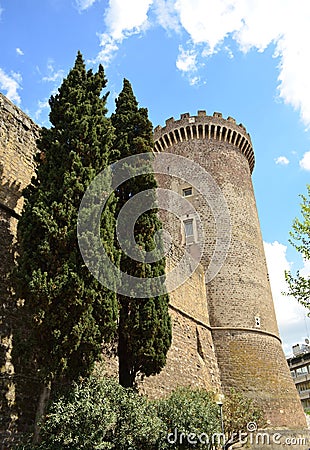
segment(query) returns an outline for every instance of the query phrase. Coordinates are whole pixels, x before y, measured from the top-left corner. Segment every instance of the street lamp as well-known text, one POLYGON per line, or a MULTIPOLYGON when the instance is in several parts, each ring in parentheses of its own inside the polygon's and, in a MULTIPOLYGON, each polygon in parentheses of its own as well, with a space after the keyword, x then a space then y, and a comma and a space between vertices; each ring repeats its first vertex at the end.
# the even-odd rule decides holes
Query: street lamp
POLYGON ((223 407, 224 395, 222 394, 217 394, 216 398, 216 402, 220 409, 220 411, 221 427, 223 438, 223 443, 222 448, 225 449, 225 433, 224 429, 223 412, 223 407))

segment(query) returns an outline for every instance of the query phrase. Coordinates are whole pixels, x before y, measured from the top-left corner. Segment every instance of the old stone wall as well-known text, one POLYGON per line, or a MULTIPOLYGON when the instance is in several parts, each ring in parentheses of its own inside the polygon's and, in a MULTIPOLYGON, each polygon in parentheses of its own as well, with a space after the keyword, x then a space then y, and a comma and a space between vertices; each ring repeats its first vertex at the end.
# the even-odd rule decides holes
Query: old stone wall
POLYGON ((16 308, 11 293, 11 284, 9 278, 10 273, 13 267, 13 245, 16 239, 17 221, 23 205, 22 189, 29 184, 34 171, 33 157, 36 147, 36 139, 38 135, 38 126, 31 121, 24 113, 0 93, 0 243, 0 336, 0 434, 4 432, 9 435, 15 430, 16 412, 15 406, 16 392, 16 376, 21 375, 15 373, 12 361, 12 348, 13 340, 12 331, 16 317, 16 308))
POLYGON ((297 390, 292 388, 292 380, 281 345, 280 341, 272 336, 258 330, 251 330, 223 329, 219 328, 212 331, 213 337, 216 344, 216 354, 223 382, 224 391, 232 387, 243 392, 247 396, 258 401, 265 412, 269 426, 284 427, 291 429, 303 428, 305 417, 301 405, 297 390))
MULTIPOLYGON (((198 266, 192 276, 170 294, 170 306, 169 310, 172 324, 172 344, 167 356, 167 363, 160 374, 144 379, 140 386, 141 391, 154 398, 163 396, 179 386, 188 386, 204 388, 210 391, 219 392, 221 388, 219 371, 215 355, 207 308, 207 303, 204 279, 204 273, 202 267, 198 266)), ((174 246, 167 259, 167 272, 179 262, 180 250, 174 246)))
POLYGON ((15 210, 15 212, 20 213, 23 204, 22 195, 22 189, 29 184, 34 170, 34 164, 33 157, 36 150, 36 140, 38 137, 39 127, 25 114, 5 97, 0 92, 0 165, 1 177, 0 204, 15 210))

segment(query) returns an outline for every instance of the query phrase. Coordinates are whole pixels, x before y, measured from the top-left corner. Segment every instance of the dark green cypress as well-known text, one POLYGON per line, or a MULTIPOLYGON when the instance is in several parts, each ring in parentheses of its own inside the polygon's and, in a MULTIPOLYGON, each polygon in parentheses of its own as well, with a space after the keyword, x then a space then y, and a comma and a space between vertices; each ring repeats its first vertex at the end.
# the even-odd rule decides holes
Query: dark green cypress
MULTIPOLYGON (((116 294, 103 287, 90 273, 84 263, 78 247, 77 234, 77 217, 81 200, 86 189, 95 176, 112 162, 114 155, 111 151, 114 135, 111 120, 106 117, 106 104, 107 94, 100 96, 106 85, 106 79, 101 64, 96 74, 91 70, 87 71, 80 51, 73 68, 63 82, 56 95, 50 98, 50 120, 52 125, 50 129, 43 128, 38 143, 36 177, 24 192, 25 202, 23 213, 18 225, 19 255, 14 276, 17 296, 25 301, 19 313, 28 330, 28 339, 15 345, 20 358, 31 359, 36 370, 36 375, 46 387, 54 383, 67 383, 89 374, 102 352, 102 344, 113 339, 116 331, 118 310, 116 294)), ((114 249, 115 209, 115 199, 111 197, 102 214, 102 241, 111 259, 117 262, 117 253, 114 249)))
MULTIPOLYGON (((166 363, 166 355, 171 343, 171 325, 168 310, 169 296, 166 294, 144 298, 135 298, 135 292, 128 292, 128 296, 118 295, 120 312, 118 333, 119 381, 125 388, 134 386, 137 373, 148 376, 159 373, 166 363)), ((112 117, 116 137, 114 145, 121 158, 148 152, 152 155, 153 143, 152 125, 148 118, 147 108, 138 108, 138 104, 129 81, 125 79, 122 91, 116 101, 116 110, 112 117)), ((156 205, 155 189, 157 185, 152 168, 147 174, 136 176, 134 164, 128 169, 132 176, 118 188, 118 213, 126 203, 126 202, 140 192, 150 189, 154 190, 151 194, 153 208, 145 212, 136 221, 134 231, 137 247, 148 252, 154 250, 156 246, 156 233, 162 228, 156 205)), ((122 251, 120 267, 122 271, 137 278, 154 278, 165 274, 165 259, 162 258, 155 262, 137 261, 133 260, 122 251)))

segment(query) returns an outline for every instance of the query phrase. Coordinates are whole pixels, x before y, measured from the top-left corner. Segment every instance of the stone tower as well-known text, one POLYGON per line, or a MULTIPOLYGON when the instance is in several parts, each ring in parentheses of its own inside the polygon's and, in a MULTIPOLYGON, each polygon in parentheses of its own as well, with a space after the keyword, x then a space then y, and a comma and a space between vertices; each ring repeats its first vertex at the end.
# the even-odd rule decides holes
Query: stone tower
MULTIPOLYGON (((287 365, 280 341, 268 276, 262 239, 251 178, 254 165, 254 154, 250 137, 242 123, 238 125, 233 118, 223 119, 221 113, 214 113, 213 117, 207 116, 205 111, 198 111, 198 115, 192 117, 188 114, 182 114, 180 120, 168 119, 164 128, 158 126, 155 130, 155 150, 182 156, 197 163, 209 173, 219 187, 227 202, 231 225, 231 242, 224 262, 219 272, 205 287, 212 336, 222 384, 224 392, 234 387, 260 402, 271 427, 301 428, 305 426, 305 419, 298 396, 287 365)), ((215 247, 215 225, 211 210, 191 185, 176 179, 159 181, 163 186, 174 190, 189 201, 200 216, 205 229, 205 245, 201 259, 201 263, 206 273, 215 247)), ((195 229, 195 216, 184 221, 184 225, 171 220, 169 229, 176 241, 181 240, 190 248, 199 244, 199 234, 195 229)))

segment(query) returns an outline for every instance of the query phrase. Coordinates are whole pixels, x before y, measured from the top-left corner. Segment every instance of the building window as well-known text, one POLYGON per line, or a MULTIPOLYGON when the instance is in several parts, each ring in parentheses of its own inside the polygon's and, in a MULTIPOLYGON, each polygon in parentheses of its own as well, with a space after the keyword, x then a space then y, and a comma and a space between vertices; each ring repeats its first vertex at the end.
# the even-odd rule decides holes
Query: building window
POLYGON ((297 368, 296 371, 296 375, 300 375, 307 374, 308 372, 307 367, 305 366, 303 367, 297 368))
POLYGON ((256 327, 260 327, 261 323, 260 321, 260 317, 258 316, 256 316, 255 319, 255 325, 256 327))
POLYGON ((183 221, 185 232, 185 234, 186 238, 194 235, 193 219, 188 219, 183 221))
POLYGON ((192 187, 189 187, 185 188, 181 191, 183 191, 183 197, 187 197, 192 195, 192 187))

